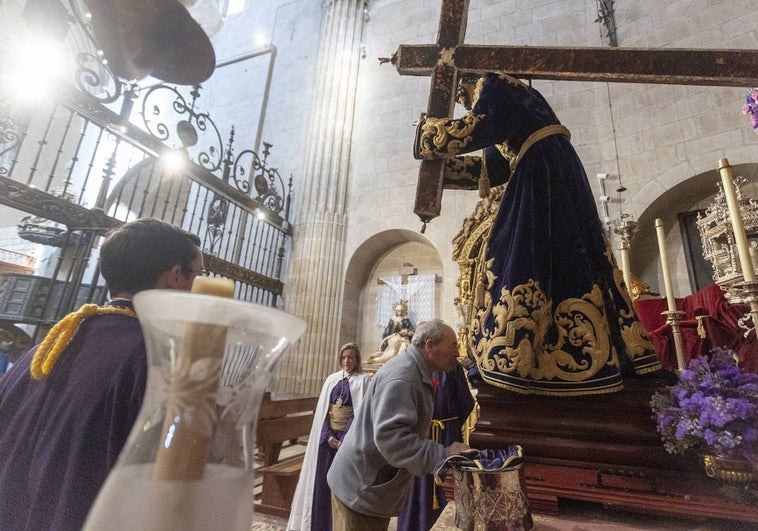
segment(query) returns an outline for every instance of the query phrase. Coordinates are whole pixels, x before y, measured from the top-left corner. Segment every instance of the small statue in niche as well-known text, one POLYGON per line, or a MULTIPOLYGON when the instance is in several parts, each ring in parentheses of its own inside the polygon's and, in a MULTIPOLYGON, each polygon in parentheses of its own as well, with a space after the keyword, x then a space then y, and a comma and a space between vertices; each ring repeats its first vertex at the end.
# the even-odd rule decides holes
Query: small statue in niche
POLYGON ((408 317, 407 302, 402 300, 395 305, 393 314, 383 332, 383 339, 378 352, 375 353, 368 357, 367 363, 376 364, 382 364, 395 356, 409 345, 415 329, 413 324, 408 317))

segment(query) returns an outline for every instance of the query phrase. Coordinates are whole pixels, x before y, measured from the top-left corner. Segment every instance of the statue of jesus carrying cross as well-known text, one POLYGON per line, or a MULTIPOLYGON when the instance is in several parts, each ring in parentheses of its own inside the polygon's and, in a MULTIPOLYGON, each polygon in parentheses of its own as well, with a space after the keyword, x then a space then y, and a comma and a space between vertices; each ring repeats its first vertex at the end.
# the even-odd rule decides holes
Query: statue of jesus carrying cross
POLYGON ((594 199, 582 164, 569 141, 570 133, 561 123, 539 92, 501 71, 528 78, 714 85, 752 84, 758 67, 758 52, 751 50, 642 50, 610 48, 565 48, 463 45, 469 0, 443 0, 437 42, 429 45, 401 45, 390 60, 401 74, 432 75, 428 109, 417 129, 415 155, 423 160, 418 179, 415 211, 425 224, 438 215, 443 187, 462 187, 506 184, 479 271, 481 300, 475 301, 476 311, 471 327, 473 352, 481 375, 488 383, 519 392, 562 396, 609 393, 621 390, 623 378, 660 369, 642 324, 637 319, 597 213, 594 199), (472 74, 480 77, 472 109, 459 119, 450 119, 458 89, 457 78, 472 74), (482 149, 482 157, 461 156, 482 149))

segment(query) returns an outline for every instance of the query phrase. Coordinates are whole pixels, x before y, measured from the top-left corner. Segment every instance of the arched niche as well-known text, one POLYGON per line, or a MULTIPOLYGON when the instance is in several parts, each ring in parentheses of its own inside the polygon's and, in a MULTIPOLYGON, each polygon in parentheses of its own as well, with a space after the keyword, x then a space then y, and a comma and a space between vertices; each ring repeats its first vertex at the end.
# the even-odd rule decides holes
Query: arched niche
MULTIPOLYGON (((631 242, 630 257, 630 265, 631 271, 654 290, 663 294, 665 290, 660 269, 660 262, 655 225, 655 218, 662 218, 665 230, 667 255, 675 296, 682 297, 691 294, 694 290, 690 283, 685 255, 685 249, 678 214, 706 208, 714 199, 719 190, 720 176, 718 170, 714 169, 693 176, 668 189, 653 200, 638 218, 639 227, 631 242)), ((743 196, 758 198, 758 163, 732 165, 732 174, 734 178, 743 177, 749 182, 742 186, 743 196)))
MULTIPOLYGON (((392 229, 375 234, 363 242, 352 255, 346 269, 340 336, 340 344, 349 341, 357 342, 365 359, 380 346, 382 329, 376 325, 376 302, 380 286, 379 277, 398 275, 403 263, 412 263, 419 273, 432 273, 444 279, 444 267, 440 254, 427 238, 418 232, 402 229, 392 229)), ((442 284, 437 282, 435 299, 438 309, 441 302, 442 284)))

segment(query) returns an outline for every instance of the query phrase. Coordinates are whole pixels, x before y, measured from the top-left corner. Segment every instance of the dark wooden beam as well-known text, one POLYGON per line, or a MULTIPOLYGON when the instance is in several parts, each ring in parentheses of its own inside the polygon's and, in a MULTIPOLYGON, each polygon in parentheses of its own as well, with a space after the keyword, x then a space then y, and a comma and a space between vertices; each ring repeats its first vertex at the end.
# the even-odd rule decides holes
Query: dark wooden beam
POLYGON ((401 75, 430 75, 439 62, 442 52, 452 54, 451 59, 459 73, 484 73, 492 71, 501 71, 516 77, 555 80, 613 82, 747 87, 758 85, 758 50, 593 48, 589 47, 542 47, 461 45, 449 50, 435 44, 425 45, 400 45, 392 60, 401 75))

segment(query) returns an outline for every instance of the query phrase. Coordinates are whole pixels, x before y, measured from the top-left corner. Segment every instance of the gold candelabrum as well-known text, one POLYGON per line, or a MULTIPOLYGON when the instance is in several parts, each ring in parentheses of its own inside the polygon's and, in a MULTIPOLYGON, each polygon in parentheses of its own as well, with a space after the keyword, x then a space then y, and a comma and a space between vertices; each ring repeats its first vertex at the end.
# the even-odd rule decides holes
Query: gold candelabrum
POLYGON ((630 269, 629 253, 631 240, 638 227, 638 222, 628 219, 620 219, 613 230, 615 234, 619 235, 620 239, 619 249, 621 260, 622 271, 627 290, 632 293, 633 280, 630 269))
POLYGON ((704 470, 707 476, 713 478, 731 483, 746 484, 758 479, 758 465, 753 464, 745 459, 733 459, 710 454, 702 455, 704 470))

